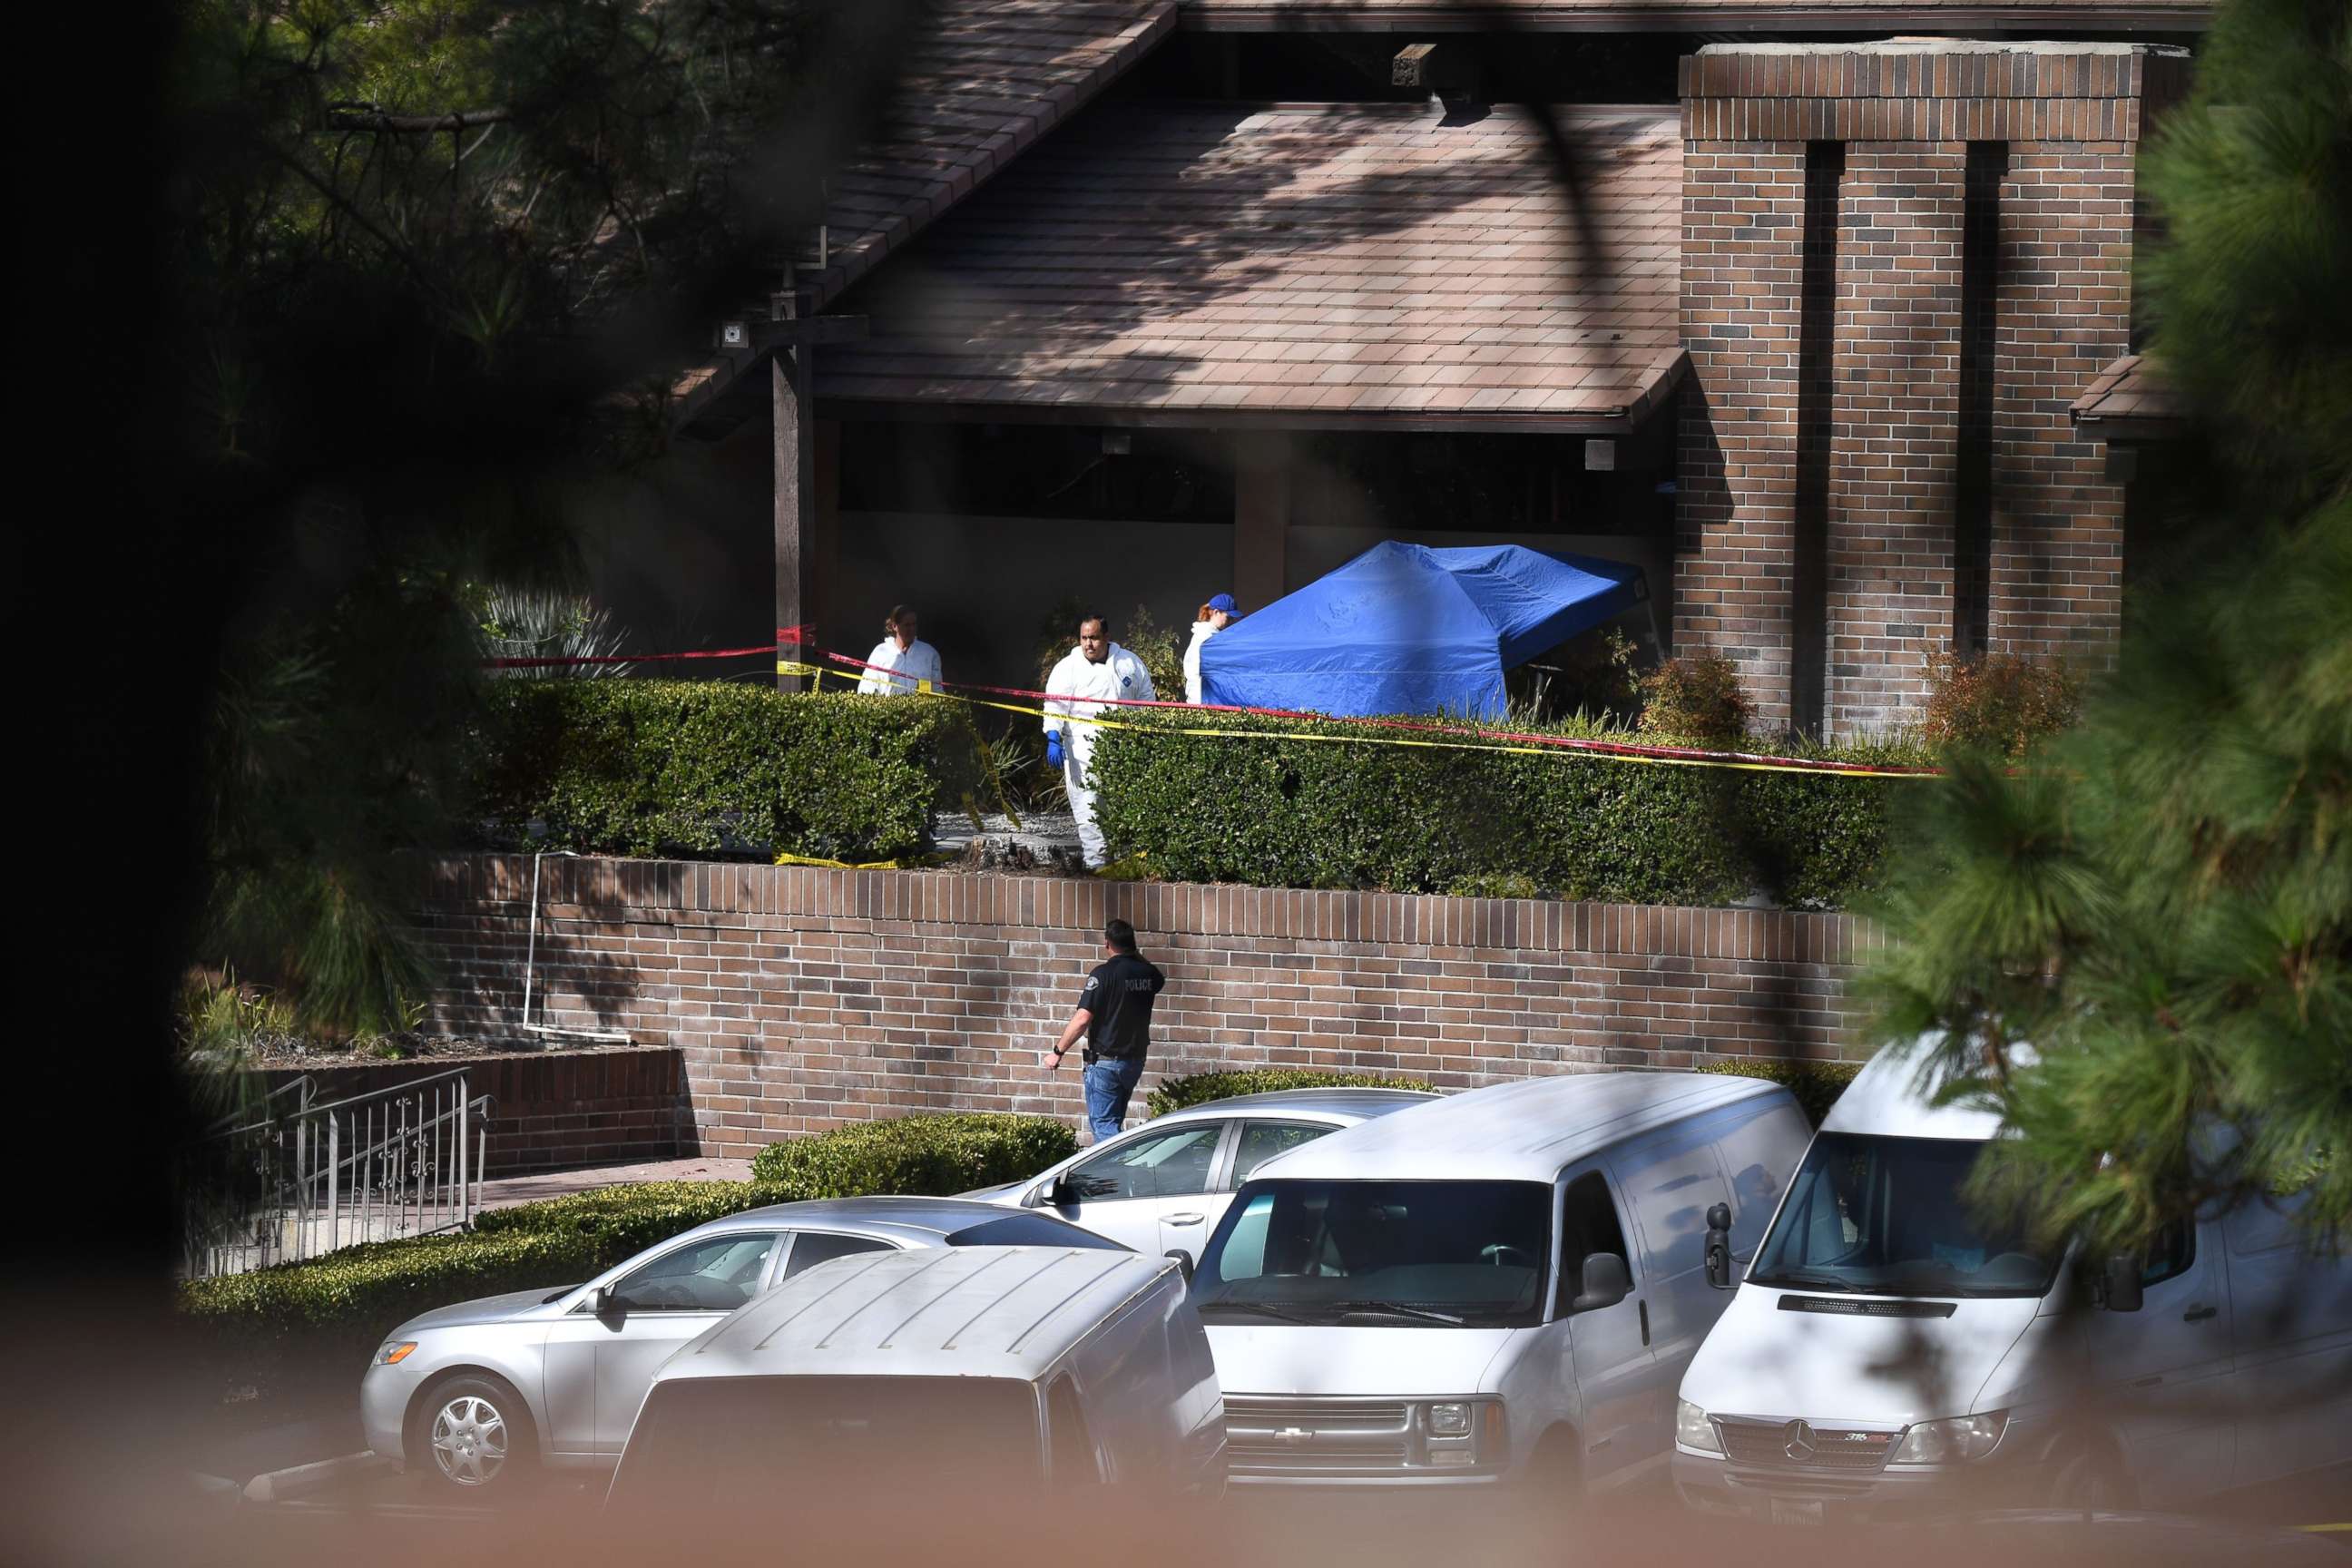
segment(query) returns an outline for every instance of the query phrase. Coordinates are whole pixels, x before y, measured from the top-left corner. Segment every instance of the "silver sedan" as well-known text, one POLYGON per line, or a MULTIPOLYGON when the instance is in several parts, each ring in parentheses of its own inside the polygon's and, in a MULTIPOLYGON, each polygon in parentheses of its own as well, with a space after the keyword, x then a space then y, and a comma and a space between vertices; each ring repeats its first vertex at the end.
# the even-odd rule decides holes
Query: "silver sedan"
POLYGON ((609 1468, 616 1462, 655 1371, 679 1346, 739 1306, 823 1261, 858 1252, 967 1246, 1038 1245, 1118 1247, 1118 1244, 1054 1218, 953 1198, 873 1197, 805 1202, 758 1208, 712 1221, 661 1243, 581 1285, 482 1299, 429 1311, 394 1329, 362 1375, 361 1406, 366 1439, 377 1454, 469 1491, 509 1486, 532 1467, 609 1468))
POLYGON ((1141 1252, 1176 1257, 1189 1271, 1238 1187, 1266 1160, 1344 1128, 1438 1098, 1423 1091, 1324 1086, 1237 1096, 1176 1110, 1089 1148, 1023 1182, 966 1193, 968 1198, 1052 1214, 1141 1252))

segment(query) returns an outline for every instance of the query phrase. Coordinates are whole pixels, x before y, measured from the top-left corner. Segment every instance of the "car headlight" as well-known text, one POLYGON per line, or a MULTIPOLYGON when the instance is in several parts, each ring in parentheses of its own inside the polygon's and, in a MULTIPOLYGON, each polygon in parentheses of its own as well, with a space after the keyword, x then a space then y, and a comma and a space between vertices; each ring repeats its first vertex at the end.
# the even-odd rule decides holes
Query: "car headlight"
POLYGON ((1938 1465, 1979 1460, 1993 1451, 2004 1433, 2007 1416, 2005 1412, 1941 1419, 1916 1424, 1906 1429, 1887 1460, 1891 1465, 1938 1465))
POLYGON ((1465 1436, 1471 1432, 1471 1411, 1468 1405, 1460 1403, 1433 1404, 1427 1407, 1428 1430, 1433 1436, 1465 1436))
POLYGON ((397 1364, 412 1353, 417 1347, 417 1342, 412 1341, 389 1342, 380 1348, 374 1359, 376 1364, 384 1365, 397 1364))
POLYGON ((1720 1454, 1724 1451, 1718 1436, 1706 1413, 1699 1406, 1686 1400, 1680 1400, 1677 1405, 1676 1420, 1676 1441, 1682 1447, 1704 1452, 1720 1454))

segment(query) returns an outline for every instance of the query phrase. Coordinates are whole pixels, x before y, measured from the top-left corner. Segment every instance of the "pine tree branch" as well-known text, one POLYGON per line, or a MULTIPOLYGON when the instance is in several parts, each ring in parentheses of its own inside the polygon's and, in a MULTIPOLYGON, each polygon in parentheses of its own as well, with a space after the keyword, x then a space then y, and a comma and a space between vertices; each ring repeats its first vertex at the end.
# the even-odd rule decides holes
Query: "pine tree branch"
POLYGON ((512 110, 505 106, 428 115, 402 115, 386 113, 362 105, 332 106, 328 126, 331 130, 364 131, 401 134, 436 133, 457 132, 509 121, 514 118, 512 110))

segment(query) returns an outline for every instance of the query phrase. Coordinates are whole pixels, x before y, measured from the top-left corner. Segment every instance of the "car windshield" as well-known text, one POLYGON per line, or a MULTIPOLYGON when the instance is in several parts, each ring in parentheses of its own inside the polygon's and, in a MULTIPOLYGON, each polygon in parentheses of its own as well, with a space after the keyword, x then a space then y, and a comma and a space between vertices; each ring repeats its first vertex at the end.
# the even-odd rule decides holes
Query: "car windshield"
POLYGON ((1824 1131, 1815 1138, 1748 1277, 1754 1284, 1839 1293, 1950 1298, 2042 1296, 2054 1277, 2055 1251, 2033 1243, 2022 1224, 1989 1215, 1969 1199, 1964 1186, 1983 1144, 1967 1140, 1895 1138, 1824 1131))
POLYGON ((944 1240, 949 1247, 1038 1246, 1131 1251, 1120 1243, 1049 1215, 1028 1213, 1014 1213, 972 1225, 946 1235, 944 1240))
POLYGON ((1192 1286, 1195 1305, 1210 1320, 1328 1324, 1386 1324, 1433 1328, 1533 1324, 1540 1321, 1551 1251, 1550 1188, 1541 1184, 1501 1181, 1364 1182, 1269 1179, 1244 1186, 1204 1251, 1192 1286))

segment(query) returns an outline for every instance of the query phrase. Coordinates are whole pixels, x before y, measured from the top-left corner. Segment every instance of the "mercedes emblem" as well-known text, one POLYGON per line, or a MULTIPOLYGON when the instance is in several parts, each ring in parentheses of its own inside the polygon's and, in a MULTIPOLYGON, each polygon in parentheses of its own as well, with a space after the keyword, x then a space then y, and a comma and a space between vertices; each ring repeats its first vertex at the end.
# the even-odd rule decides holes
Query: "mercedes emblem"
POLYGON ((1786 1438, 1784 1452, 1789 1460, 1801 1464, 1810 1461, 1817 1452, 1816 1434, 1808 1422, 1801 1419, 1790 1422, 1784 1429, 1786 1438))

